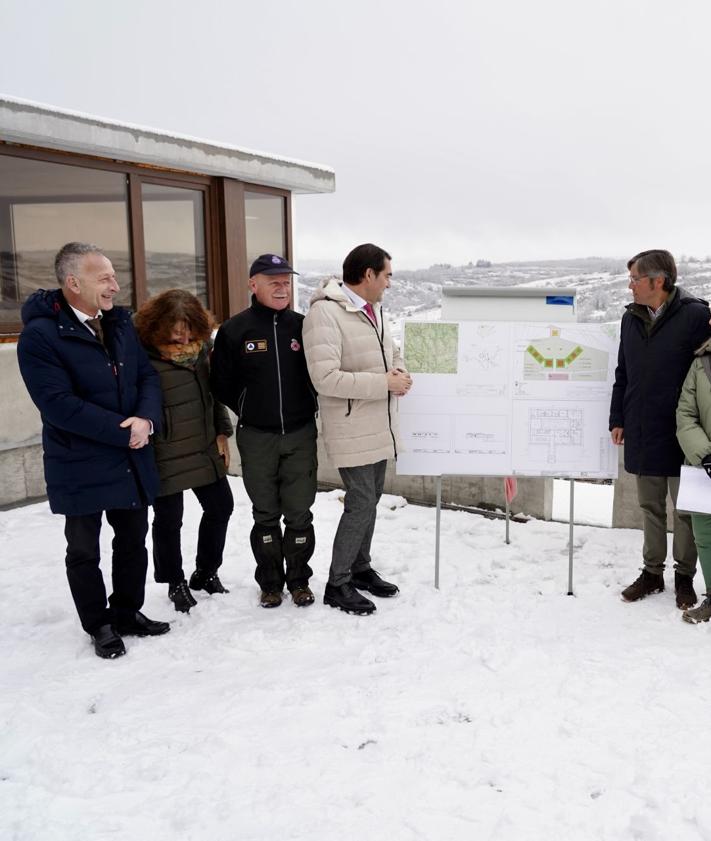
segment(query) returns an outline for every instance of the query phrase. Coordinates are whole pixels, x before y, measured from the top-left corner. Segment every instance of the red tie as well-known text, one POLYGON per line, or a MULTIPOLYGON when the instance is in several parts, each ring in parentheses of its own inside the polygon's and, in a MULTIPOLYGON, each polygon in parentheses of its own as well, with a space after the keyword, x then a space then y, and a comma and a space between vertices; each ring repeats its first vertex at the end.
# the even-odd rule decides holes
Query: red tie
POLYGON ((376 317, 372 306, 370 302, 367 302, 363 308, 369 318, 376 327, 377 325, 376 317))

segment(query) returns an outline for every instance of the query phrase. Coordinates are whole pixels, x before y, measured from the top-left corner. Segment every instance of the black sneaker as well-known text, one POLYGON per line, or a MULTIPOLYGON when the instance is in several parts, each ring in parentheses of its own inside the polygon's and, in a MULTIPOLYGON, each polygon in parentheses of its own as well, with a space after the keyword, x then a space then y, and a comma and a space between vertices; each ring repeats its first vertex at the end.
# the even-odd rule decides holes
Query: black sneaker
POLYGON ((692 577, 676 572, 675 577, 676 607, 682 610, 685 610, 693 607, 698 601, 697 596, 693 587, 693 581, 692 577))
POLYGON ((181 612, 189 613, 191 607, 197 606, 197 602, 191 594, 185 579, 178 583, 170 586, 168 594, 169 598, 174 604, 176 611, 181 612))
POLYGON ((192 575, 189 584, 190 589, 195 590, 203 590, 210 594, 220 593, 224 594, 229 593, 229 589, 225 588, 216 572, 208 575, 197 569, 192 575))
POLYGON ((621 595, 623 600, 628 602, 632 602, 643 599, 648 595, 659 592, 663 592, 665 588, 663 576, 658 574, 649 573, 646 569, 643 569, 641 575, 630 585, 622 591, 621 595))
POLYGON ((96 655, 105 659, 113 659, 125 655, 126 651, 124 644, 121 638, 109 623, 98 628, 91 636, 93 642, 96 655))
POLYGON ((127 618, 123 617, 116 622, 116 629, 117 633, 123 636, 157 636, 167 633, 170 629, 170 624, 166 622, 151 620, 138 610, 134 615, 127 618))
POLYGON ((347 582, 341 585, 337 586, 330 584, 326 585, 324 596, 324 603, 332 607, 338 608, 348 613, 359 615, 365 615, 373 613, 377 607, 368 599, 356 590, 351 582, 347 582))
POLYGON ((382 579, 374 569, 370 568, 352 574, 352 583, 358 590, 365 590, 378 597, 391 597, 395 595, 399 592, 399 588, 395 585, 382 579))

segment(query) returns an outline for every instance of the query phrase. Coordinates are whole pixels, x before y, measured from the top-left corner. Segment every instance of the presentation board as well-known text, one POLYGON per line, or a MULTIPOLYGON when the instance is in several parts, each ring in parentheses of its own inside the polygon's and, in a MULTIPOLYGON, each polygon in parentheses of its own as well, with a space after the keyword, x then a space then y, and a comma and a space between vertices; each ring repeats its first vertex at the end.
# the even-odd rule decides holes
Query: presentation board
POLYGON ((406 365, 413 377, 412 391, 398 403, 403 449, 397 460, 398 475, 552 476, 574 478, 616 478, 618 458, 608 430, 609 407, 619 340, 619 323, 473 322, 429 322, 407 321, 403 324, 403 351, 406 365))

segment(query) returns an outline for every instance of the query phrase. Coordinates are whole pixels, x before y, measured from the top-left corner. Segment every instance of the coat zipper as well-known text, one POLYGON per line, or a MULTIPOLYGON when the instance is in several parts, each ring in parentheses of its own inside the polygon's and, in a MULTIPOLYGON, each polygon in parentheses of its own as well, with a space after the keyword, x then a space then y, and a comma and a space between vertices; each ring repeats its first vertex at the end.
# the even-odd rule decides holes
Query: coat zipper
MULTIPOLYGON (((384 350, 384 317, 381 306, 381 331, 379 336, 378 333, 377 325, 370 319, 368 315, 361 310, 364 316, 375 331, 380 346, 381 354, 386 374, 387 374, 387 362, 384 350)), ((388 398, 387 405, 389 432, 390 432, 393 445, 394 458, 397 459, 397 449, 394 434, 392 428, 391 403, 391 392, 388 392, 388 398)), ((348 413, 350 415, 350 405, 348 413)))
POLYGON ((277 321, 278 317, 276 313, 273 318, 273 325, 275 349, 277 367, 279 402, 279 410, 281 425, 281 431, 283 436, 285 433, 283 411, 283 402, 281 380, 281 375, 279 355, 279 350, 277 332, 277 321))

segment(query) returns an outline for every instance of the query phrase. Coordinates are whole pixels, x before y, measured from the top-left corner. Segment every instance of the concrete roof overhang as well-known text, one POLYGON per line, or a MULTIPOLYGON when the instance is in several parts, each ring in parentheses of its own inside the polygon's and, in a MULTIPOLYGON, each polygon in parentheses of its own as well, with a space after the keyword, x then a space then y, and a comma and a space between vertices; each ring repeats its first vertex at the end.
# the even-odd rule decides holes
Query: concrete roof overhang
POLYGON ((229 177, 242 181, 289 190, 295 193, 326 193, 335 191, 335 173, 330 167, 255 151, 105 119, 0 95, 0 140, 60 151, 77 153, 205 175, 229 177))

